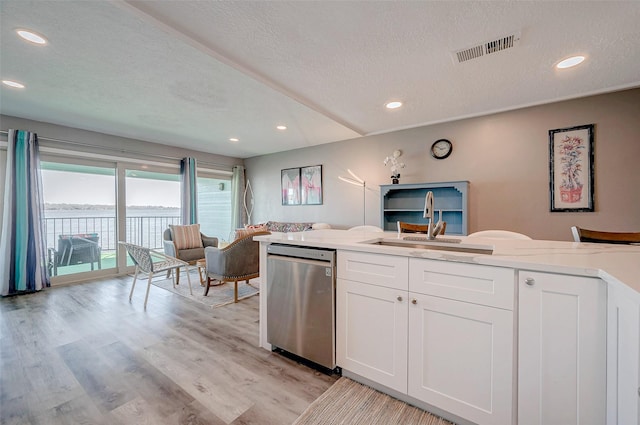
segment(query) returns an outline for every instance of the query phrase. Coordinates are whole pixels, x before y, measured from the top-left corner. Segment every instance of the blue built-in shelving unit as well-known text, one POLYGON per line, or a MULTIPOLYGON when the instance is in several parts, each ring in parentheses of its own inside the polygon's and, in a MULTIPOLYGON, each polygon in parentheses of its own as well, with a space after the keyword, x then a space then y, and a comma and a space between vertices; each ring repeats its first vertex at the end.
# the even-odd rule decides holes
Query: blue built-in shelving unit
POLYGON ((434 192, 434 218, 437 222, 440 218, 447 223, 446 235, 468 235, 468 199, 469 181, 456 181, 449 182, 381 185, 381 227, 385 230, 397 230, 397 221, 419 224, 426 224, 427 220, 423 216, 425 198, 428 191, 434 192))

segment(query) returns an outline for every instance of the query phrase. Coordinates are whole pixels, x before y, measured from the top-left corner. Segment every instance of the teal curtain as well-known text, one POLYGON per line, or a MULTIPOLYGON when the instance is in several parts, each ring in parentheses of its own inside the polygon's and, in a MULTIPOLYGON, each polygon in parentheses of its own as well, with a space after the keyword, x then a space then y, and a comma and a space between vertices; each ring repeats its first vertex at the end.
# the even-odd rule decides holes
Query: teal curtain
POLYGON ((5 189, 2 211, 3 215, 2 228, 0 232, 0 295, 5 296, 38 291, 51 285, 46 264, 46 241, 43 223, 44 207, 42 193, 42 185, 37 135, 27 131, 10 129, 8 133, 7 164, 6 168, 5 189))
POLYGON ((231 183, 231 225, 232 229, 242 228, 246 223, 245 217, 244 202, 245 180, 245 168, 242 166, 234 166, 231 183))
POLYGON ((194 224, 198 222, 197 215, 197 166, 195 158, 188 157, 181 160, 181 216, 182 224, 186 225, 190 224, 194 224))

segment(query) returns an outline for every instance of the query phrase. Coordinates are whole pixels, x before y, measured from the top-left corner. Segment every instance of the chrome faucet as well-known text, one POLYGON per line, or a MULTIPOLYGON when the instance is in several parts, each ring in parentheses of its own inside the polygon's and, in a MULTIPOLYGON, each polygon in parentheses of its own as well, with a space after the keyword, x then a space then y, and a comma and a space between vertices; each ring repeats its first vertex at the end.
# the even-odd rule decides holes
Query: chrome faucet
POLYGON ((429 220, 428 222, 427 239, 430 240, 435 239, 440 232, 442 228, 442 223, 441 216, 437 224, 434 225, 434 199, 432 191, 428 191, 426 195, 424 208, 423 217, 429 220))

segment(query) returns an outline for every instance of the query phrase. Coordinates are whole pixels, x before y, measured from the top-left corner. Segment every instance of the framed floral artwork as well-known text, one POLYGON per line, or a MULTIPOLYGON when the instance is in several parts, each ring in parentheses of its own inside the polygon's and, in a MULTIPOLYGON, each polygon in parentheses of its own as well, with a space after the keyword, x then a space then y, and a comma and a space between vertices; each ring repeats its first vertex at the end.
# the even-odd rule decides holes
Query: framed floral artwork
POLYGON ((590 124, 563 129, 549 130, 550 178, 550 196, 551 212, 594 212, 594 124, 590 124))
POLYGON ((320 205, 323 203, 322 180, 322 165, 318 165, 314 166, 301 167, 301 204, 306 205, 320 205))
POLYGON ((281 169, 281 189, 282 205, 300 205, 300 197, 301 193, 300 188, 300 168, 281 169))

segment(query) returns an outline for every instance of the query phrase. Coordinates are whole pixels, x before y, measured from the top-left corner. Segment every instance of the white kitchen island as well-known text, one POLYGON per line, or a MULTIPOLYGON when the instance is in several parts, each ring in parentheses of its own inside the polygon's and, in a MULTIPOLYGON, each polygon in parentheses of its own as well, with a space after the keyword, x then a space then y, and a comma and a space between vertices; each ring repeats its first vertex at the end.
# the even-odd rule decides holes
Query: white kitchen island
POLYGON ((337 363, 345 375, 459 423, 498 424, 639 424, 640 415, 640 247, 551 241, 500 240, 459 237, 463 244, 488 245, 494 247, 491 255, 369 244, 365 242, 383 238, 391 241, 399 236, 394 232, 376 233, 330 230, 293 233, 276 233, 255 238, 261 242, 261 278, 260 346, 271 349, 266 340, 266 245, 276 243, 337 249, 336 334, 337 363))

